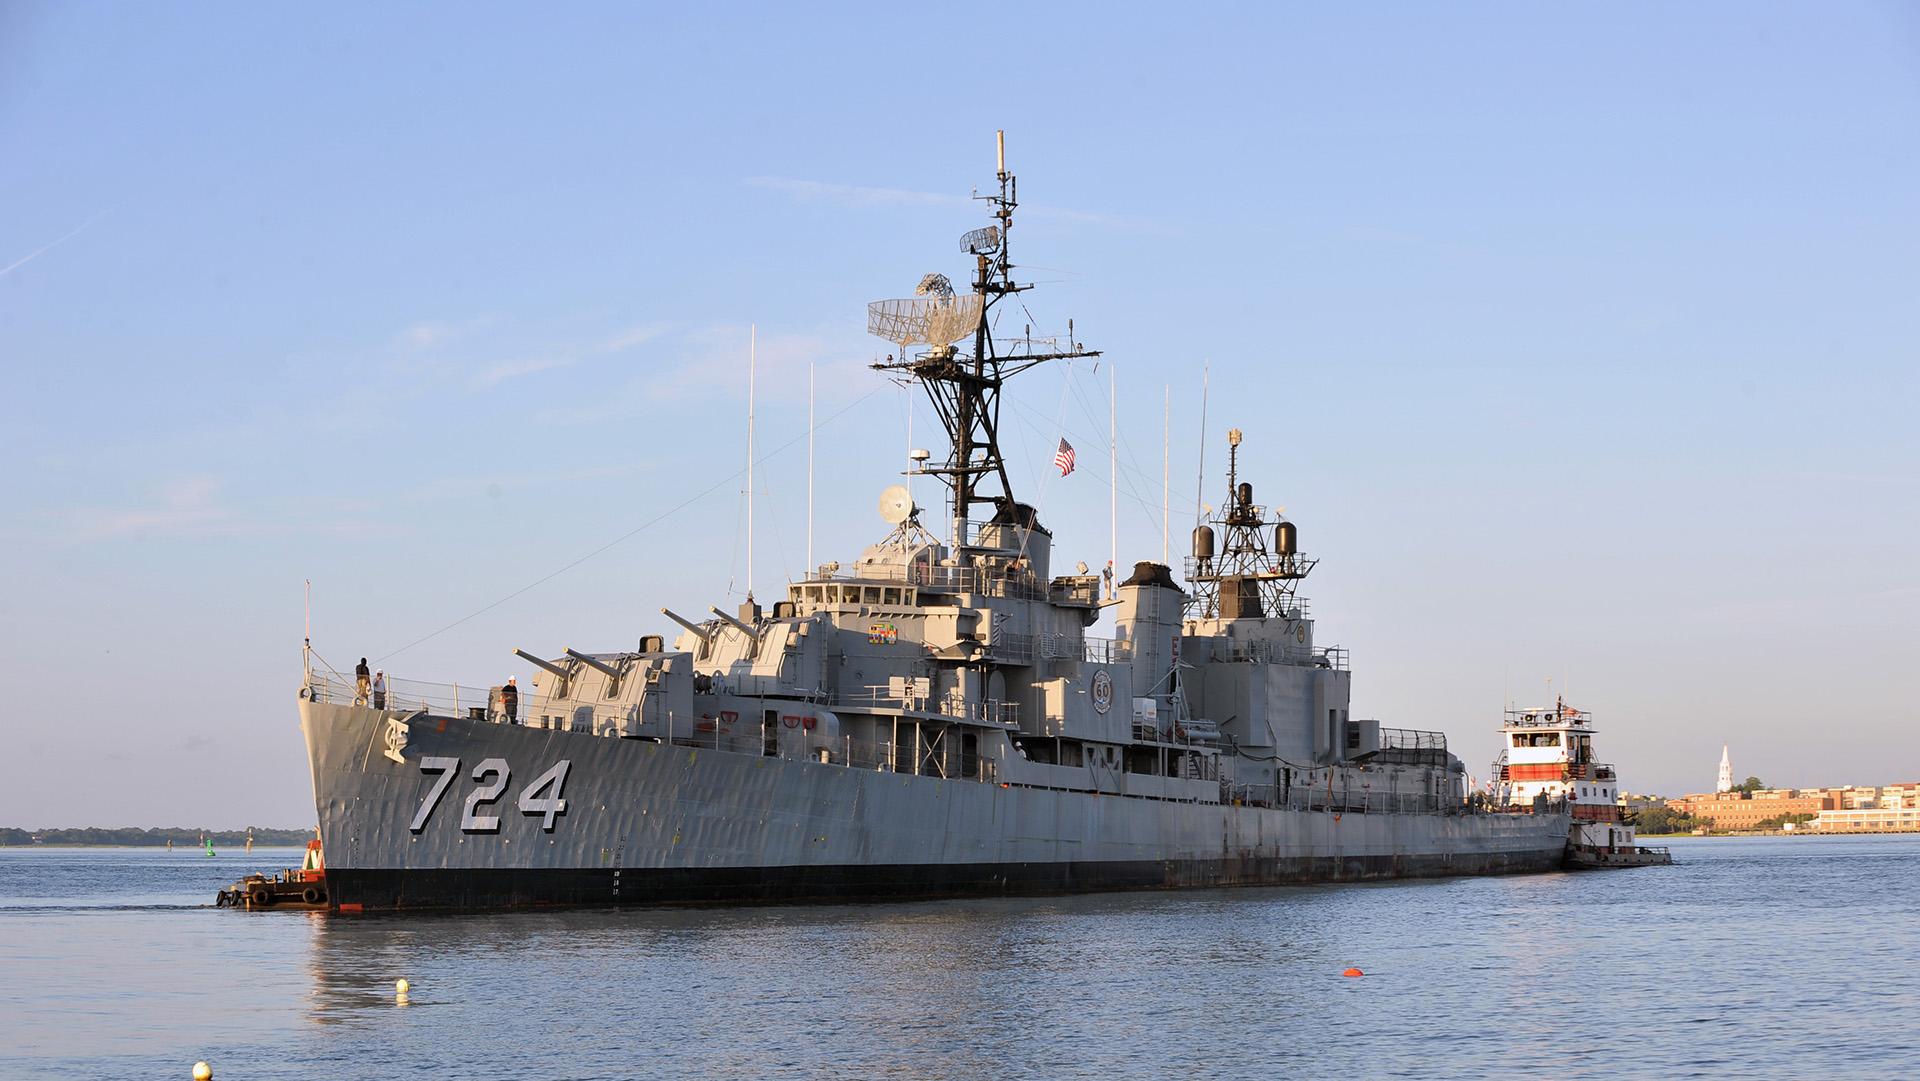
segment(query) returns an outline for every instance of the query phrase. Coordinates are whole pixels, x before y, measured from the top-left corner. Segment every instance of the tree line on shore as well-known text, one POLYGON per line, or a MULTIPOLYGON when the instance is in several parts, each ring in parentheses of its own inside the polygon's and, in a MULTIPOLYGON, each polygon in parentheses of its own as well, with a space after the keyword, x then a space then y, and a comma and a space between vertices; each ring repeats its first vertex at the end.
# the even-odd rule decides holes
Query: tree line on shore
POLYGON ((255 845, 300 846, 315 836, 313 829, 285 829, 258 827, 236 830, 208 830, 176 827, 66 828, 31 830, 0 826, 0 847, 39 845, 74 846, 165 846, 170 842, 177 846, 197 846, 209 838, 216 847, 244 845, 251 833, 255 845))

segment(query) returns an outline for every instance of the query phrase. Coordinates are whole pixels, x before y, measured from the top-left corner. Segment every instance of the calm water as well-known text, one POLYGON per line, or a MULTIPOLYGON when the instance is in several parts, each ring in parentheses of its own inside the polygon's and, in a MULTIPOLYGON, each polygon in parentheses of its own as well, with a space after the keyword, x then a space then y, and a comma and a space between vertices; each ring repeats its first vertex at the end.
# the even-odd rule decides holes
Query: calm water
POLYGON ((200 907, 244 870, 296 864, 295 849, 204 856, 143 850, 0 850, 0 1077, 186 1077, 196 1058, 212 1061, 219 1079, 428 1076, 492 1078, 746 1077, 1002 1078, 1129 1077, 1912 1077, 1920 1047, 1920 837, 1681 840, 1678 867, 1583 875, 884 906, 580 912, 401 918, 239 913, 200 907), (403 975, 414 984, 411 1005, 396 1006, 391 983, 403 975))

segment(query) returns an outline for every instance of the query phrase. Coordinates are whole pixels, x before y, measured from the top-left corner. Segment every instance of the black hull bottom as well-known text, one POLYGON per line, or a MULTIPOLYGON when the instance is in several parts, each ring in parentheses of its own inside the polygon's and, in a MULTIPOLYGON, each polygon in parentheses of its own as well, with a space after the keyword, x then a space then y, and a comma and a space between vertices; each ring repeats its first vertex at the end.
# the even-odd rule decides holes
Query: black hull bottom
POLYGON ((327 869, 333 907, 346 912, 435 909, 475 910, 559 906, 749 904, 893 901, 965 897, 1063 894, 1105 891, 1328 883, 1400 878, 1545 872, 1561 868, 1565 851, 1558 847, 1538 852, 1407 856, 1355 856, 1295 859, 1068 863, 872 865, 676 869, 616 868, 544 869, 327 869))

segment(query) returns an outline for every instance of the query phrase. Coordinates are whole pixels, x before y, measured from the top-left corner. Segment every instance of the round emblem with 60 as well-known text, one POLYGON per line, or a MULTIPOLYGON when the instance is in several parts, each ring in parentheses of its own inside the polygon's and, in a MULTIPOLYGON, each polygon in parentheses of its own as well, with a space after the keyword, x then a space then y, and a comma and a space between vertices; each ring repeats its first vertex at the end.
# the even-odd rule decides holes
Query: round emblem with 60
POLYGON ((1105 714, 1111 706, 1113 695, 1113 684, 1109 671, 1101 670, 1095 673, 1092 680, 1091 689, 1092 704, 1097 713, 1105 714))

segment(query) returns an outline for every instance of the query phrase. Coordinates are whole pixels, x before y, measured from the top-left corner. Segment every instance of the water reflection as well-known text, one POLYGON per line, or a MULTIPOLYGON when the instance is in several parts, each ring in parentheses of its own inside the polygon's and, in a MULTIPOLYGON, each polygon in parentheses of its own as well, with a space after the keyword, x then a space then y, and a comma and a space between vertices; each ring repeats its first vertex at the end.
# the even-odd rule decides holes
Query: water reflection
POLYGON ((1042 1078, 1132 1076, 1456 1076, 1505 1057, 1558 1077, 1827 1071, 1862 1076, 1920 1049, 1900 1018, 1919 1006, 1920 919, 1909 899, 1920 884, 1920 838, 1706 843, 1682 848, 1680 866, 1622 873, 903 905, 342 917, 186 908, 86 909, 100 888, 164 904, 203 903, 237 868, 91 854, 0 863, 0 1076, 155 1076, 154 1063, 216 1062, 223 1076, 736 1077, 1042 1078), (413 982, 409 1007, 395 1005, 394 980, 413 982), (1716 978, 1791 971, 1787 981, 1716 978), (1715 981, 1711 997, 1688 992, 1696 977, 1715 981))

